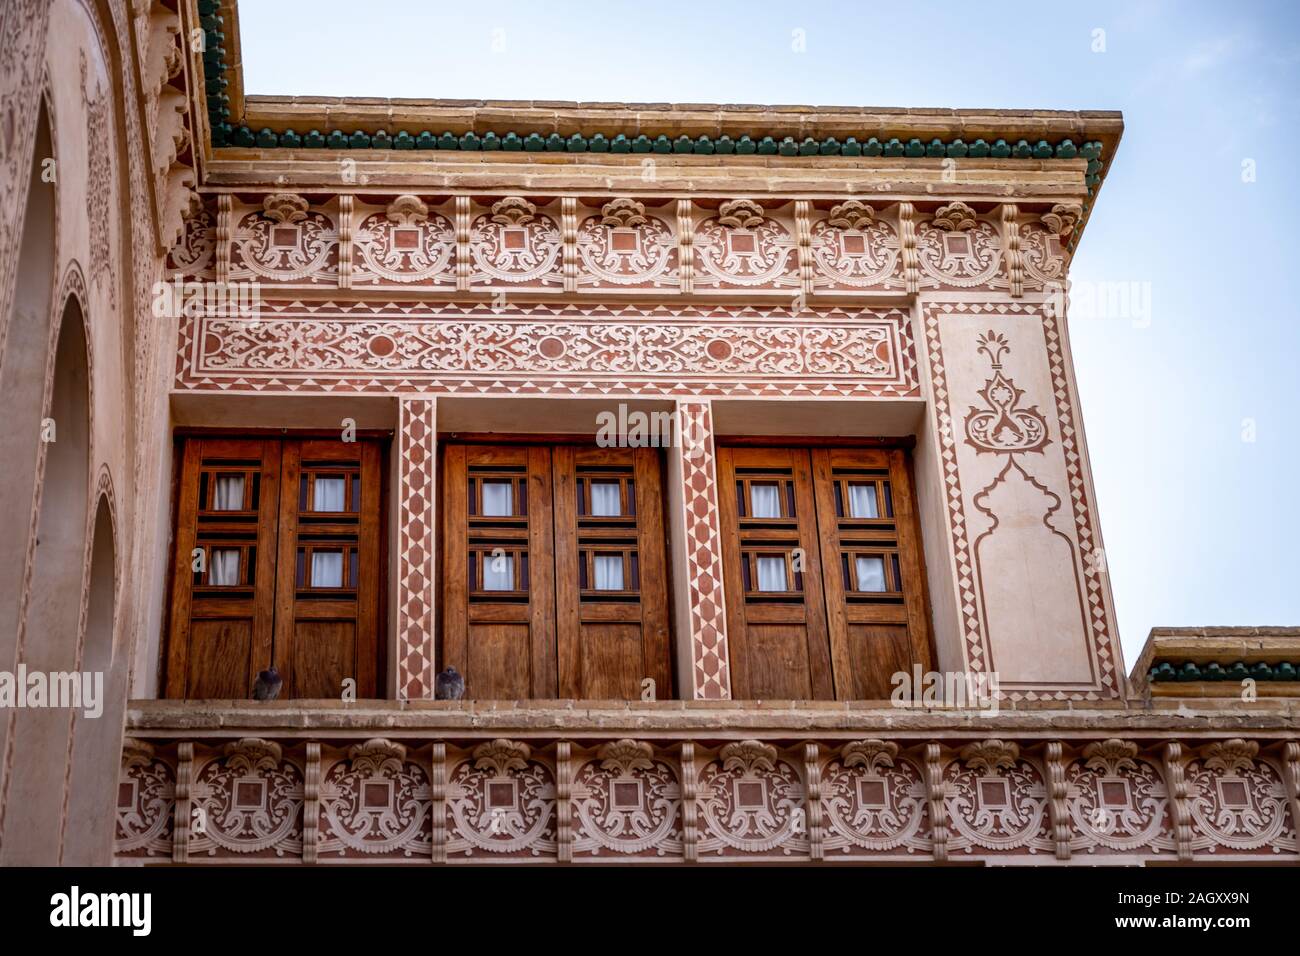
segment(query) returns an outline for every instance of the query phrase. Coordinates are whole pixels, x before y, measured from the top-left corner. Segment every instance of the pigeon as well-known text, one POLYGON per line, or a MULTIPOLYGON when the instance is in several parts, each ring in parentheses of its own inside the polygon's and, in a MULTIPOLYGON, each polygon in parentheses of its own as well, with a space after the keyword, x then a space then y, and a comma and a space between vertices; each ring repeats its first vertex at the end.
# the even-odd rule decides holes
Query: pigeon
POLYGON ((435 699, 442 700, 458 700, 462 698, 465 690, 464 677, 458 673, 454 667, 448 666, 444 671, 437 675, 435 682, 435 699))
POLYGON ((268 701, 276 699, 282 688, 283 680, 273 665, 270 669, 259 672, 254 688, 253 699, 260 701, 268 701))

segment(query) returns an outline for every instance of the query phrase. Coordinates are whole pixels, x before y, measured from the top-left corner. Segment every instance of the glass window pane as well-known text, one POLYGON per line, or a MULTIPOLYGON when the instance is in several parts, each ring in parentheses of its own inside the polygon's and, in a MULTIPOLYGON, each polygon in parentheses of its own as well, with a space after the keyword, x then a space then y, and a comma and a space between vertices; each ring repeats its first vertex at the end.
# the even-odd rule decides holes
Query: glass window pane
POLYGON ((317 476, 314 481, 313 502, 312 511, 317 512, 342 512, 346 510, 344 502, 345 486, 345 479, 340 476, 317 476))
POLYGON ((757 559, 758 583, 758 590, 764 592, 783 592, 788 590, 786 572, 786 563, 784 557, 779 555, 771 556, 759 555, 757 559))
POLYGON ((239 572, 240 550, 235 548, 214 548, 209 553, 208 584, 216 586, 237 586, 239 582, 239 572))
POLYGON ((242 474, 221 474, 216 476, 213 499, 213 510, 222 511, 236 511, 243 510, 245 480, 242 474))
POLYGON ((595 516, 617 516, 621 515, 620 486, 619 482, 592 481, 590 485, 591 505, 590 515, 595 516))
POLYGON ((850 518, 879 518, 879 513, 875 483, 867 484, 849 483, 850 518))
POLYGON ((752 483, 750 487, 752 511, 752 518, 780 518, 779 486, 775 483, 752 483))
POLYGON ((624 588, 623 569, 623 559, 621 554, 613 555, 594 555, 594 585, 596 590, 620 591, 624 588))
POLYGON ((512 554, 502 553, 495 555, 488 554, 483 556, 484 565, 483 570, 483 591, 514 591, 514 563, 512 554))
POLYGON ((855 565, 858 588, 860 592, 886 592, 884 561, 882 556, 856 556, 855 565))
POLYGON ((512 482, 506 481, 485 481, 481 483, 482 501, 482 516, 510 516, 514 514, 513 507, 512 482))
POLYGON ((343 555, 341 551, 316 551, 312 552, 310 587, 343 587, 343 555))

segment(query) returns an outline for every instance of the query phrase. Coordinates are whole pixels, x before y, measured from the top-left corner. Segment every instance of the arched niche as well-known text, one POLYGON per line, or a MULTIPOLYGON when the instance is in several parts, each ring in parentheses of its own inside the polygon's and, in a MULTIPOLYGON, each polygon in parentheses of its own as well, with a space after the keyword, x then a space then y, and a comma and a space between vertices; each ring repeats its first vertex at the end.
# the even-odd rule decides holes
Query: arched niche
MULTIPOLYGON (((55 359, 50 401, 45 416, 45 461, 39 475, 39 511, 24 625, 19 636, 19 661, 30 673, 76 672, 85 571, 90 449, 89 368, 84 317, 80 298, 69 293, 63 308, 55 359)), ((56 864, 63 821, 63 800, 52 798, 65 793, 73 709, 47 706, 15 710, 10 744, 12 771, 5 808, 4 829, 0 836, 0 862, 9 865, 56 864)))
POLYGON ((124 706, 127 692, 126 666, 116 649, 115 624, 117 601, 115 565, 118 546, 109 494, 100 493, 92 533, 85 633, 80 671, 90 674, 99 689, 96 698, 97 715, 88 717, 78 710, 73 713, 73 741, 68 800, 61 863, 68 865, 109 865, 112 860, 124 706))
POLYGON ((0 540, 6 544, 0 551, 0 668, 13 668, 22 586, 26 568, 38 458, 55 268, 55 183, 42 181, 45 160, 54 156, 47 108, 42 100, 37 124, 16 274, 16 291, 4 331, 0 381, 0 448, 4 448, 5 478, 0 484, 0 540))

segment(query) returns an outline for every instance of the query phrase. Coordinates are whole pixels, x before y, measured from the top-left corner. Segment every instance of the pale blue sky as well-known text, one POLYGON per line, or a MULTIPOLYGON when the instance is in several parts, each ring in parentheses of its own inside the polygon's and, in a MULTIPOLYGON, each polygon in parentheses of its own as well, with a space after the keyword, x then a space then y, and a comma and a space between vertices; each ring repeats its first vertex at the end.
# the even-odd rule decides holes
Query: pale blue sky
POLYGON ((1074 282, 1149 282, 1150 320, 1073 317, 1071 335, 1126 663, 1131 666, 1152 625, 1300 624, 1300 563, 1293 552, 1300 529, 1293 486, 1300 471, 1300 334, 1294 297, 1300 211, 1295 169, 1300 160, 1300 8, 1291 3, 1004 3, 510 2, 458 3, 333 0, 240 0, 246 90, 282 94, 990 108, 1121 109, 1127 128, 1072 269, 1074 282), (792 50, 794 30, 804 30, 806 53, 792 50), (1254 160, 1255 182, 1243 182, 1242 163, 1254 160), (1105 52, 1093 52, 1097 29, 1104 30, 1105 52))

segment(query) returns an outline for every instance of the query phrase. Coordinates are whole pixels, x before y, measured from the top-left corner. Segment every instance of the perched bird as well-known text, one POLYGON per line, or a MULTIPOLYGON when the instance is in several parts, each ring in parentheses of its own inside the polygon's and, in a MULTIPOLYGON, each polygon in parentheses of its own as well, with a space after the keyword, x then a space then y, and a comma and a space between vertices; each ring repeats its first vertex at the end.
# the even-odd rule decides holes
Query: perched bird
POLYGON ((435 682, 435 698, 439 700, 458 700, 462 698, 465 690, 464 677, 458 673, 454 667, 448 666, 444 671, 437 675, 435 682))
POLYGON ((259 672, 254 688, 253 699, 260 701, 268 701, 276 699, 282 688, 283 680, 273 665, 270 669, 259 672))

